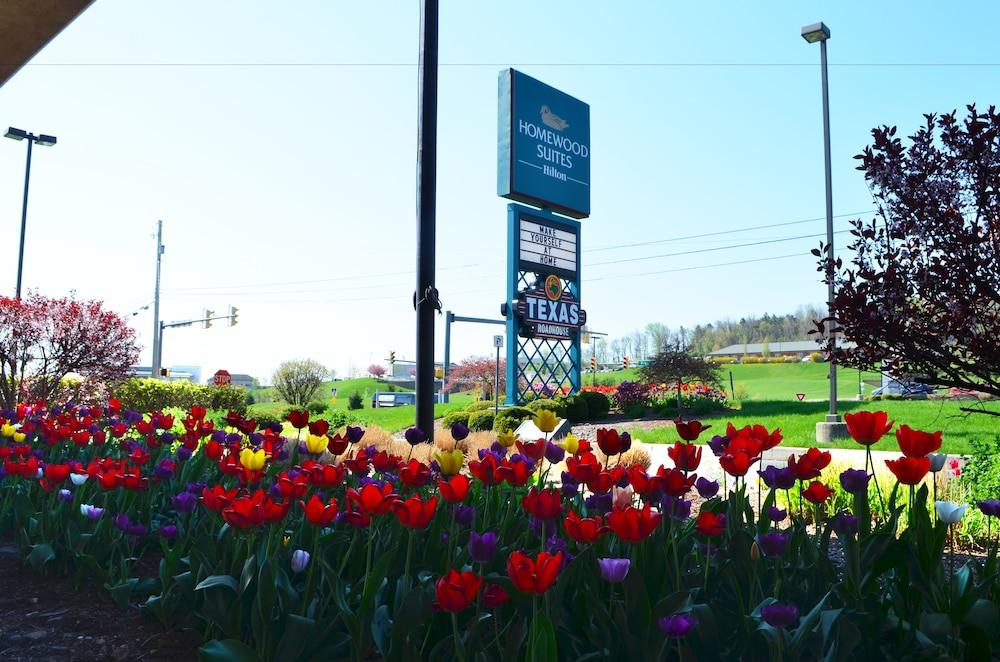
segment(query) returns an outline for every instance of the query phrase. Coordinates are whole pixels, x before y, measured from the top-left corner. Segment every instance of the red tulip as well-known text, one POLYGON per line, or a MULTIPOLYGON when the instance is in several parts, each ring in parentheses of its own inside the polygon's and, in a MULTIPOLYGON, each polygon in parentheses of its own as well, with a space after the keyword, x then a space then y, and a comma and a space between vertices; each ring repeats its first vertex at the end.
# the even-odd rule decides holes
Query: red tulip
POLYGON ((588 483, 596 477, 602 470, 602 466, 594 453, 578 453, 567 458, 566 461, 567 470, 577 482, 584 483, 588 483))
POLYGON ((627 432, 620 435, 617 430, 612 429, 598 428, 596 432, 597 442, 599 447, 604 454, 609 457, 629 450, 631 446, 631 439, 627 432))
POLYGON ((371 464, 377 472, 388 473, 386 472, 396 473, 403 464, 401 457, 389 453, 383 450, 377 452, 370 457, 371 464))
POLYGON ((802 490, 802 497, 811 503, 815 504, 819 504, 823 502, 833 494, 834 492, 822 483, 818 481, 813 481, 806 490, 802 490))
POLYGON ((301 409, 293 409, 286 414, 285 416, 292 425, 296 430, 300 430, 309 424, 309 412, 301 409))
POLYGON ((587 488, 592 492, 596 494, 603 494, 609 492, 617 483, 616 474, 606 470, 601 472, 591 480, 587 482, 587 488))
POLYGON ((464 502, 470 489, 471 481, 468 477, 462 474, 457 474, 446 480, 443 479, 439 481, 439 491, 443 499, 451 503, 460 503, 464 502))
POLYGON ((522 498, 522 506, 524 510, 538 519, 545 521, 552 520, 562 514, 561 491, 554 489, 539 490, 535 487, 532 487, 522 498))
POLYGON ((819 477, 823 469, 827 467, 830 463, 832 458, 830 452, 826 451, 821 451, 815 447, 807 450, 805 454, 800 455, 797 460, 794 455, 789 455, 787 462, 790 469, 794 477, 798 480, 809 480, 819 477))
POLYGON ((467 608, 474 602, 483 582, 482 578, 472 572, 460 572, 451 568, 446 574, 437 580, 435 587, 435 592, 438 606, 445 611, 458 612, 467 608))
POLYGON ((277 482, 277 486, 283 497, 295 499, 303 496, 308 489, 310 480, 310 474, 305 472, 297 473, 293 479, 288 472, 282 472, 278 477, 277 482))
POLYGON ((510 485, 514 487, 519 487, 525 485, 534 473, 534 468, 523 459, 513 460, 513 461, 504 459, 496 471, 496 475, 499 480, 505 481, 510 485))
POLYGON ((420 487, 426 484, 430 478, 430 472, 428 466, 415 459, 412 459, 400 468, 399 475, 400 480, 406 485, 410 487, 420 487))
POLYGON ((888 422, 888 413, 884 411, 860 411, 855 413, 845 413, 844 418, 850 436, 861 445, 870 446, 878 442, 882 436, 892 428, 895 422, 888 422))
POLYGON ((204 488, 202 494, 202 500, 206 509, 213 512, 218 512, 230 504, 236 496, 238 492, 237 488, 226 490, 220 485, 215 485, 210 488, 204 488))
POLYGON ((690 443, 684 444, 677 442, 668 450, 668 455, 674 462, 677 469, 688 472, 696 471, 699 467, 702 456, 703 448, 690 443))
POLYGON ((563 560, 563 552, 558 552, 554 555, 547 552, 540 552, 534 560, 519 550, 509 555, 507 566, 507 573, 515 587, 521 592, 543 594, 555 583, 563 560))
POLYGON ((330 439, 328 443, 327 450, 334 455, 340 455, 344 453, 350 444, 350 440, 338 434, 334 434, 330 439))
POLYGON ((753 463, 759 459, 757 455, 752 455, 744 449, 735 449, 727 448, 723 454, 719 459, 720 466, 730 475, 736 477, 746 475, 753 463))
POLYGON ((567 535, 574 540, 580 543, 588 544, 592 544, 603 535, 610 530, 604 523, 602 516, 582 518, 576 513, 571 510, 563 522, 567 535))
POLYGON ((896 477, 899 482, 906 485, 916 485, 926 476, 930 469, 930 459, 927 457, 915 457, 903 456, 896 460, 885 460, 885 464, 896 477))
POLYGON ((338 512, 338 505, 336 499, 331 498, 329 502, 325 504, 318 496, 314 495, 305 503, 299 500, 299 504, 303 511, 308 522, 316 526, 326 526, 330 524, 336 516, 338 512))
POLYGON ((329 422, 323 419, 318 419, 308 423, 309 433, 315 436, 326 436, 329 431, 330 426, 329 422))
POLYGON ((909 457, 923 457, 940 449, 942 442, 942 431, 931 433, 912 429, 906 425, 902 425, 896 431, 897 442, 903 454, 909 457))
POLYGON ((730 443, 739 438, 751 441, 757 449, 756 454, 760 454, 762 451, 771 449, 779 445, 783 437, 779 428, 770 433, 763 425, 748 425, 740 429, 735 428, 730 422, 727 426, 727 431, 726 436, 731 440, 730 443))
MULTIPOLYGON (((194 420, 199 421, 203 420, 207 412, 207 408, 203 406, 196 405, 192 405, 189 411, 190 415, 194 420)), ((120 401, 118 401, 118 406, 117 410, 120 411, 121 405, 120 401)), ((110 407, 114 413, 116 411, 114 407, 110 407)))
POLYGON ((626 475, 634 491, 638 494, 645 496, 659 489, 662 481, 656 476, 650 477, 642 466, 632 465, 626 471, 626 475))
POLYGON ((369 468, 369 457, 364 452, 359 451, 354 458, 350 458, 343 461, 343 465, 353 474, 358 475, 367 475, 369 468))
POLYGON ((491 608, 501 606, 507 602, 509 598, 509 594, 501 585, 495 584, 490 584, 483 590, 482 603, 484 607, 491 608))
POLYGON ((56 484, 60 483, 68 478, 70 473, 70 466, 67 464, 47 464, 44 468, 44 477, 51 483, 56 484))
POLYGON ((489 486, 499 484, 503 479, 497 476, 497 472, 499 464, 495 456, 491 454, 487 454, 483 460, 473 460, 468 463, 469 469, 472 474, 485 485, 489 486))
POLYGON ((682 471, 677 468, 673 468, 667 469, 661 465, 657 473, 662 488, 665 493, 676 498, 685 494, 689 491, 697 479, 697 474, 691 474, 687 476, 682 471))
POLYGON ((417 494, 404 501, 397 501, 393 510, 396 517, 403 526, 413 529, 423 529, 429 524, 434 515, 437 504, 437 497, 431 497, 424 502, 417 494))
POLYGON ((701 510, 696 522, 696 528, 698 532, 708 537, 716 537, 722 534, 725 530, 725 515, 712 513, 706 510, 701 510))
POLYGON ((620 539, 628 542, 637 543, 649 537, 658 526, 662 518, 662 513, 652 513, 650 506, 648 504, 641 510, 633 506, 613 509, 606 520, 611 529, 620 539))
POLYGON ((678 418, 674 423, 679 436, 685 441, 695 441, 703 431, 712 427, 711 425, 703 425, 700 421, 694 420, 686 422, 678 418))
POLYGON ((368 515, 382 515, 392 509, 398 500, 398 495, 393 492, 393 487, 392 483, 385 483, 381 489, 373 483, 369 483, 360 489, 348 488, 346 492, 349 501, 354 504, 362 511, 368 515))
POLYGON ((546 439, 539 439, 533 442, 523 442, 519 440, 515 442, 518 449, 523 456, 535 462, 541 460, 544 455, 546 444, 546 439))
POLYGON ((311 481, 316 487, 325 488, 334 488, 343 483, 346 477, 346 468, 342 465, 334 465, 321 463, 308 459, 302 464, 303 472, 308 473, 311 481))
POLYGON ((258 490, 252 494, 234 499, 221 513, 224 520, 232 527, 246 529, 258 526, 264 522, 263 501, 265 495, 262 490, 258 490))

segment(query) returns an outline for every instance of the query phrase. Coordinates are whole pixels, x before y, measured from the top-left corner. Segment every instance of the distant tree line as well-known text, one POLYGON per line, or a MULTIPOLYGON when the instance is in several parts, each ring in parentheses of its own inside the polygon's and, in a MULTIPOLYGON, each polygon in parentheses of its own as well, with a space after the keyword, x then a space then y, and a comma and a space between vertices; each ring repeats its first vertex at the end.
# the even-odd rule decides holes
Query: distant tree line
MULTIPOLYGON (((633 362, 644 359, 650 359, 666 348, 682 347, 697 355, 703 355, 730 345, 742 345, 754 343, 773 343, 809 339, 815 320, 824 319, 826 312, 815 306, 800 306, 795 312, 782 315, 765 314, 759 317, 751 316, 737 320, 725 319, 702 325, 672 328, 660 322, 653 322, 620 337, 611 339, 599 338, 593 346, 599 362, 603 363, 619 361, 627 355, 633 362)), ((591 346, 585 346, 584 358, 589 361, 591 346)))

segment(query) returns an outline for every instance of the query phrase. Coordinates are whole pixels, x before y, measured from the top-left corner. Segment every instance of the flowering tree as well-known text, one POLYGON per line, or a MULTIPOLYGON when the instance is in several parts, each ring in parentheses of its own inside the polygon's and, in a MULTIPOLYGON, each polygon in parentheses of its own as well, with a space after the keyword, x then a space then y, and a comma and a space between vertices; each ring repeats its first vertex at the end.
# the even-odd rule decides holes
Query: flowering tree
MULTIPOLYGON (((493 387, 496 376, 496 359, 485 357, 470 357, 465 359, 458 365, 450 370, 445 390, 449 392, 457 390, 466 390, 479 387, 483 399, 491 399, 493 394, 493 387)), ((505 361, 501 358, 499 366, 499 388, 500 392, 505 392, 505 361)))
POLYGON ((111 386, 127 378, 130 366, 138 360, 138 348, 135 341, 135 333, 119 315, 105 309, 100 301, 77 301, 71 298, 48 298, 33 292, 23 299, 0 297, 0 398, 6 408, 25 400, 49 399, 58 394, 68 376, 77 376, 76 383, 84 388, 98 385, 111 386))
POLYGON ((894 127, 883 126, 872 131, 873 143, 856 157, 878 207, 874 219, 854 221, 851 264, 846 266, 826 260, 824 245, 812 253, 822 258, 818 270, 827 271, 836 286, 832 320, 816 321, 818 333, 830 322, 858 346, 854 351, 837 350, 835 360, 853 367, 884 369, 893 374, 927 375, 940 386, 970 389, 1000 396, 1000 248, 1000 116, 992 106, 983 114, 970 105, 966 116, 926 114, 924 124, 903 144, 894 127))
POLYGON ((373 364, 367 367, 367 371, 370 375, 378 379, 382 378, 386 373, 385 367, 379 364, 373 364))

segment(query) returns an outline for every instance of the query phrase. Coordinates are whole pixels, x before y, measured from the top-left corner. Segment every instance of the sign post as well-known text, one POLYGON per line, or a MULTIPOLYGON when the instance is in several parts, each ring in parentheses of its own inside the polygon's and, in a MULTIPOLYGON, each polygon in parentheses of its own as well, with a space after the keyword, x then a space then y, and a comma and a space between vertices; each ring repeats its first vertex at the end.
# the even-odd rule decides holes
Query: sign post
POLYGON ((231 385, 232 381, 231 375, 228 371, 221 369, 214 373, 213 382, 215 386, 220 386, 231 385))
POLYGON ((494 390, 495 408, 494 414, 498 414, 499 402, 499 374, 500 370, 499 365, 500 355, 500 351, 503 346, 504 339, 503 335, 493 335, 493 344, 496 349, 495 378, 495 386, 494 390))
POLYGON ((550 397, 562 392, 575 392, 581 388, 581 329, 586 322, 586 312, 581 308, 580 243, 581 219, 590 215, 590 105, 511 68, 499 74, 498 171, 498 195, 539 208, 508 204, 508 258, 506 302, 502 305, 507 327, 506 404, 521 404, 529 395, 550 397))

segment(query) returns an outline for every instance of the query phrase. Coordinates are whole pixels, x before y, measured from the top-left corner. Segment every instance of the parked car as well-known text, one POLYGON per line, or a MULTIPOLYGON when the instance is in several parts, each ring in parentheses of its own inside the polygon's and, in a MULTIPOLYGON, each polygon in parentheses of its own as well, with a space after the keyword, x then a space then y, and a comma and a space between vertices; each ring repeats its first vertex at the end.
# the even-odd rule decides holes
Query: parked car
POLYGON ((875 389, 871 393, 872 396, 888 395, 894 396, 916 398, 925 398, 934 393, 935 391, 932 385, 916 383, 904 383, 896 381, 890 381, 889 383, 875 389))

